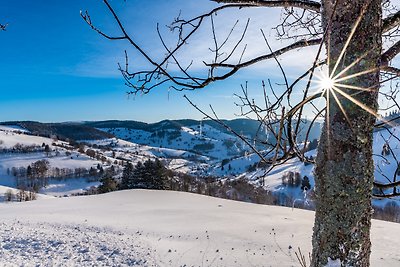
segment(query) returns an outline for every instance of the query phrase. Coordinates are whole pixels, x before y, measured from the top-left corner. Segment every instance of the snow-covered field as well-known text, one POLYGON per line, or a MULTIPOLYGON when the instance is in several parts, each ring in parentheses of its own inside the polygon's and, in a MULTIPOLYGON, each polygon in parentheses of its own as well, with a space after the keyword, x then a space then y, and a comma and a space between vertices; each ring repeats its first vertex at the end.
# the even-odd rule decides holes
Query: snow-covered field
MULTIPOLYGON (((0 266, 188 266, 280 266, 300 266, 294 253, 299 247, 306 256, 311 251, 311 237, 314 212, 271 206, 265 206, 231 201, 186 193, 162 191, 128 190, 101 195, 80 197, 46 199, 30 202, 0 204, 0 266)), ((400 240, 392 237, 400 231, 400 225, 381 221, 373 221, 372 234, 372 266, 400 266, 400 240)))
POLYGON ((86 178, 73 178, 71 179, 67 179, 61 180, 53 179, 49 180, 49 184, 45 187, 40 189, 39 192, 46 195, 62 197, 63 196, 69 196, 75 194, 82 194, 86 191, 93 187, 96 187, 100 185, 100 182, 96 181, 91 182, 86 178))

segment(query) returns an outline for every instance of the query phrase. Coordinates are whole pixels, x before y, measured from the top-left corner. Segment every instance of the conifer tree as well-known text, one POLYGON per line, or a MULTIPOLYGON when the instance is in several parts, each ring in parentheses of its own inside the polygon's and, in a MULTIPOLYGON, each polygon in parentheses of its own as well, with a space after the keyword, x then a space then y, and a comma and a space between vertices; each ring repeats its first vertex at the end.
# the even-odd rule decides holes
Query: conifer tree
POLYGON ((120 189, 129 189, 133 188, 132 185, 133 176, 134 168, 132 164, 133 163, 127 163, 123 170, 123 172, 121 182, 119 186, 120 189))
POLYGON ((106 193, 111 192, 117 190, 117 184, 115 180, 112 176, 108 175, 105 175, 101 180, 101 184, 98 188, 99 193, 106 193))

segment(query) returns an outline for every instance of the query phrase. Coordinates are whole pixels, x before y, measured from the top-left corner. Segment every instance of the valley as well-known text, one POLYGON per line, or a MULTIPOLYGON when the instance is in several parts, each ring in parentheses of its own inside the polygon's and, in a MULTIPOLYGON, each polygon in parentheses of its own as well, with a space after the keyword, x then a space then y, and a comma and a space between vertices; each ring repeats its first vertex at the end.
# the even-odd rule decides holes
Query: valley
MULTIPOLYGON (((44 124, 36 122, 7 122, 0 126, 0 173, 1 199, 10 198, 10 189, 14 200, 18 200, 18 189, 32 191, 33 185, 26 184, 35 180, 34 191, 39 196, 63 197, 98 193, 98 187, 103 183, 102 179, 108 174, 115 182, 114 188, 109 191, 116 190, 121 183, 124 169, 128 163, 135 165, 149 161, 159 160, 169 172, 169 184, 166 188, 171 190, 186 191, 251 202, 313 209, 313 192, 314 180, 312 164, 304 163, 295 158, 271 169, 263 163, 258 155, 237 136, 209 121, 179 120, 181 121, 164 121, 153 124, 149 124, 131 121, 111 121, 53 124, 44 124), (44 162, 46 170, 42 173, 32 177, 32 165, 44 162), (256 194, 266 195, 261 197, 256 194), (83 139, 72 139, 78 137, 83 139)), ((398 165, 396 156, 400 153, 396 137, 399 131, 394 126, 392 134, 387 131, 376 131, 374 145, 376 166, 375 173, 376 180, 383 183, 387 181, 390 174, 395 173, 398 165), (391 147, 392 154, 383 155, 382 149, 386 144, 391 147)), ((246 120, 228 122, 236 132, 247 133, 247 138, 255 140, 254 129, 258 127, 255 121, 246 120)), ((374 199, 373 202, 378 212, 386 207, 397 210, 395 199, 374 199)), ((311 146, 305 156, 311 158, 316 157, 316 148, 311 146)), ((269 148, 254 142, 261 153, 269 148)), ((318 129, 312 129, 312 137, 319 133, 318 129)), ((264 132, 261 138, 269 138, 268 132, 264 132)))

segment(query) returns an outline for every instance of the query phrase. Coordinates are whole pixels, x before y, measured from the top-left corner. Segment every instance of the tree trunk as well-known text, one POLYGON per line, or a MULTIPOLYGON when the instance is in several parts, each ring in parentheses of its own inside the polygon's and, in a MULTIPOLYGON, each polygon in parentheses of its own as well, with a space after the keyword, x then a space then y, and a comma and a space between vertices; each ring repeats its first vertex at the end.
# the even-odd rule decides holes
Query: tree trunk
POLYGON ((370 248, 370 231, 372 210, 371 205, 371 194, 373 183, 374 168, 372 156, 372 137, 375 118, 371 113, 377 109, 377 92, 379 88, 379 74, 380 56, 382 48, 381 33, 381 0, 338 0, 335 11, 334 0, 323 0, 323 26, 327 34, 325 42, 329 58, 329 70, 337 74, 366 53, 369 54, 348 70, 342 77, 368 70, 373 70, 365 74, 340 81, 341 84, 360 87, 368 89, 364 91, 339 87, 343 94, 334 89, 327 91, 328 110, 318 149, 317 161, 315 169, 316 211, 313 238, 312 266, 326 266, 329 261, 334 262, 340 266, 369 266, 370 248), (339 62, 340 55, 360 15, 362 16, 343 57, 339 62), (342 95, 347 94, 360 103, 357 104, 342 95), (367 111, 359 106, 364 105, 371 110, 367 111), (336 101, 334 95, 336 95, 342 107, 336 101), (335 64, 339 61, 338 65, 335 71, 335 64))

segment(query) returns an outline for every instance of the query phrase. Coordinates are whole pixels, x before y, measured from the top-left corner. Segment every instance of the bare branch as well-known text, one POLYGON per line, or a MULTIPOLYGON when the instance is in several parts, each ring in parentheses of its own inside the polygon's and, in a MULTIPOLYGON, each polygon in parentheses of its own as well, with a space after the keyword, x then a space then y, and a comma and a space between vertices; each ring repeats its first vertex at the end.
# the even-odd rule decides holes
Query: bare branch
POLYGON ((397 67, 387 66, 382 66, 381 69, 381 71, 389 73, 395 75, 394 77, 397 78, 395 77, 400 77, 400 69, 396 68, 397 67))
POLYGON ((206 64, 207 66, 214 67, 223 67, 227 68, 238 69, 250 66, 259 62, 276 57, 293 50, 300 48, 317 45, 321 44, 322 40, 321 38, 317 38, 319 39, 305 40, 301 40, 282 48, 271 53, 256 57, 250 60, 236 65, 234 64, 226 64, 216 63, 206 64))
MULTIPOLYGON (((188 67, 183 68, 178 61, 175 55, 187 42, 192 35, 197 31, 204 21, 205 18, 209 17, 221 10, 231 8, 241 8, 254 6, 254 4, 229 4, 215 8, 209 12, 189 20, 176 19, 171 27, 171 30, 179 29, 179 41, 175 48, 168 49, 162 39, 161 35, 159 34, 162 43, 167 52, 167 54, 163 60, 157 62, 150 57, 127 33, 124 26, 116 13, 107 0, 103 0, 108 9, 119 27, 121 33, 116 36, 109 35, 103 32, 95 26, 87 12, 81 12, 81 16, 91 28, 106 38, 112 40, 126 40, 155 68, 151 70, 131 73, 126 69, 120 69, 128 85, 135 90, 129 93, 135 93, 139 92, 146 93, 158 85, 166 83, 172 83, 171 88, 178 90, 190 90, 202 88, 213 82, 226 79, 234 74, 240 69, 251 65, 280 55, 294 49, 319 44, 322 39, 305 40, 301 40, 270 54, 264 55, 242 63, 241 60, 236 64, 229 64, 225 63, 232 55, 242 41, 247 30, 249 20, 247 21, 246 26, 240 39, 226 58, 218 62, 214 62, 210 64, 205 65, 210 68, 206 77, 192 77, 188 71, 188 67), (167 70, 170 58, 180 68, 180 74, 175 74, 167 70), (214 71, 217 68, 231 68, 226 72, 215 76, 214 71), (183 35, 183 26, 187 26, 191 28, 187 34, 183 35)), ((220 49, 226 43, 226 39, 220 46, 216 46, 216 59, 219 57, 220 49)), ((240 58, 242 58, 245 49, 244 49, 240 58)))
POLYGON ((381 58, 382 64, 384 64, 388 65, 388 62, 392 60, 396 55, 400 53, 400 41, 398 41, 386 51, 382 54, 381 58))
POLYGON ((276 0, 270 1, 272 0, 211 0, 211 1, 219 3, 228 4, 236 4, 251 5, 259 7, 293 7, 310 10, 317 12, 320 12, 321 6, 321 4, 317 2, 308 0, 281 0, 283 1, 276 0))
POLYGON ((290 8, 284 8, 282 15, 283 17, 281 22, 274 28, 279 39, 296 39, 294 40, 309 38, 316 38, 322 34, 321 17, 320 13, 308 10, 300 10, 292 7, 290 8))
POLYGON ((397 11, 399 12, 390 15, 386 18, 383 21, 383 32, 386 32, 398 26, 400 26, 400 11, 397 11))
POLYGON ((373 193, 372 195, 374 199, 386 199, 395 197, 400 196, 400 193, 398 192, 394 193, 388 194, 383 193, 381 194, 377 194, 373 193))

